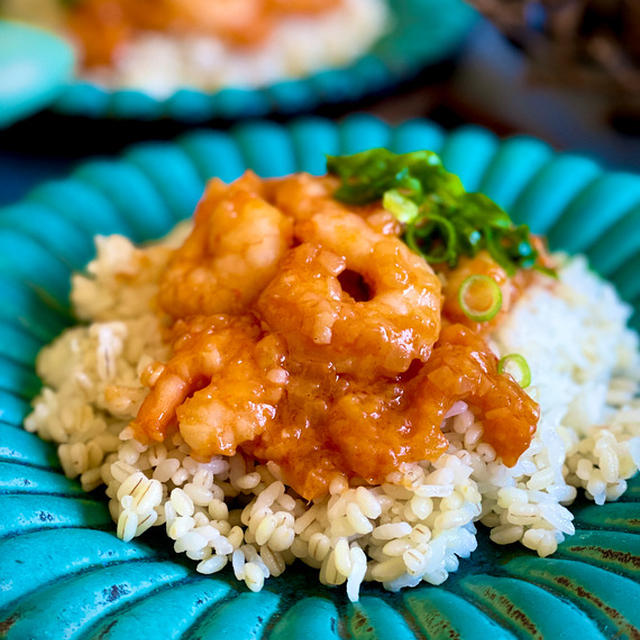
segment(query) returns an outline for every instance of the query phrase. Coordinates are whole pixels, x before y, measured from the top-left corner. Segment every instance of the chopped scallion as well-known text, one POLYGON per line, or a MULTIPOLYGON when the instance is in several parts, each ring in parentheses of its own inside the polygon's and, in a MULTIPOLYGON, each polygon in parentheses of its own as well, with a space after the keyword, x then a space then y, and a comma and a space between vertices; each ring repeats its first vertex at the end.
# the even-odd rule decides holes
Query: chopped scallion
POLYGON ((453 269, 461 256, 476 256, 479 251, 487 250, 493 259, 512 277, 518 269, 538 268, 544 273, 553 273, 540 265, 540 254, 526 225, 516 225, 502 208, 483 194, 466 192, 459 178, 445 170, 438 155, 429 151, 417 151, 405 154, 396 154, 386 149, 374 149, 347 156, 327 156, 327 168, 329 173, 340 178, 340 185, 333 196, 338 200, 353 205, 364 205, 381 199, 385 208, 405 226, 404 239, 411 248, 428 262, 435 264, 445 262, 453 269))
POLYGON ((382 201, 383 207, 388 211, 401 223, 410 223, 415 220, 419 213, 419 208, 413 201, 401 194, 398 190, 393 189, 385 192, 382 201))
POLYGON ((467 317, 475 322, 487 322, 494 318, 500 310, 502 303, 502 293, 500 288, 496 282, 488 276, 479 274, 475 274, 466 278, 463 282, 458 292, 458 298, 459 306, 467 317))
POLYGON ((528 364, 525 358, 519 354, 515 353, 504 356, 500 359, 498 365, 498 373, 509 373, 518 383, 523 388, 528 387, 531 383, 531 372, 528 364))

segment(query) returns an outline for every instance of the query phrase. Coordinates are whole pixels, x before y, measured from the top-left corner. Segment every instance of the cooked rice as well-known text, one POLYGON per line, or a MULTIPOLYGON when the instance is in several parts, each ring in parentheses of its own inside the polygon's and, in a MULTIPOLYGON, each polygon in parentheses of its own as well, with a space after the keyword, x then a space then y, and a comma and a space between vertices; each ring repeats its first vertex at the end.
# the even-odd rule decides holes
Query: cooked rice
MULTIPOLYGON (((125 45, 112 66, 83 72, 86 79, 103 86, 140 89, 160 98, 167 97, 182 87, 194 87, 209 91, 228 86, 263 86, 283 79, 301 77, 324 68, 338 68, 347 65, 368 50, 384 31, 389 19, 387 5, 384 0, 346 0, 337 7, 320 15, 283 17, 266 41, 254 49, 234 47, 215 37, 170 35, 157 32, 144 32, 125 45)), ((0 14, 30 20, 63 31, 63 3, 57 0, 0 0, 0 14)))
POLYGON ((172 247, 182 242, 184 226, 161 245, 139 250, 121 236, 97 239, 98 254, 85 275, 74 276, 72 298, 78 316, 91 324, 71 328, 41 352, 36 366, 45 384, 24 427, 57 444, 65 475, 79 478, 87 492, 104 484, 119 538, 130 541, 152 527, 164 527, 177 553, 185 553, 203 574, 213 574, 227 567, 253 591, 259 591, 268 577, 280 575, 297 558, 318 570, 322 584, 345 585, 349 599, 357 600, 362 581, 376 581, 393 591, 422 582, 441 584, 476 547, 475 521, 488 526, 493 542, 507 544, 519 541, 543 557, 553 553, 564 537, 575 532, 568 507, 580 486, 598 504, 618 498, 640 465, 640 401, 635 399, 640 372, 637 336, 624 326, 631 310, 618 299, 612 287, 589 271, 584 258, 564 259, 556 289, 529 288, 491 338, 498 355, 516 352, 527 358, 534 379, 528 391, 541 405, 541 420, 530 447, 512 469, 501 464, 491 446, 482 442, 482 427, 464 402, 456 402, 442 425, 452 447, 435 463, 406 464, 381 486, 368 486, 360 480, 332 482, 329 496, 307 503, 284 485, 276 463, 258 464, 238 454, 228 459, 217 455, 205 464, 194 459, 178 432, 164 443, 147 446, 135 441, 127 424, 134 417, 159 368, 155 365, 169 356, 153 306, 158 277, 172 247))

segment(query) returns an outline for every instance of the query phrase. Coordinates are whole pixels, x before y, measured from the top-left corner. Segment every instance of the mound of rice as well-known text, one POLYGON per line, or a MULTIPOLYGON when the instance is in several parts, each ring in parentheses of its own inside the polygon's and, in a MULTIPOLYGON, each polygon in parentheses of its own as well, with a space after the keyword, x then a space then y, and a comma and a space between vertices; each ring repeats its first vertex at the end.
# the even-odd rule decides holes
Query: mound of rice
MULTIPOLYGON (((182 87, 194 87, 209 91, 228 86, 264 86, 282 79, 301 77, 324 68, 337 68, 345 66, 367 51, 384 32, 389 20, 387 4, 384 0, 344 0, 337 8, 315 15, 286 16, 279 21, 266 41, 255 48, 232 47, 219 38, 204 36, 182 36, 157 32, 144 32, 123 47, 112 66, 84 71, 83 77, 102 86, 140 89, 159 98, 166 98, 182 87)), ((0 5, 0 15, 28 20, 64 32, 64 4, 57 0, 4 0, 0 5)))
POLYGON ((183 226, 163 243, 141 250, 119 235, 97 238, 98 255, 84 275, 74 276, 72 298, 78 316, 89 324, 71 328, 41 352, 36 366, 46 385, 35 401, 24 428, 59 444, 60 461, 68 478, 78 477, 87 492, 104 484, 119 538, 130 540, 152 527, 164 527, 177 553, 186 553, 202 574, 213 574, 230 564, 235 577, 257 592, 267 577, 280 575, 297 558, 319 570, 320 583, 331 585, 345 584, 349 599, 356 600, 363 580, 378 581, 391 591, 421 583, 441 584, 476 547, 476 521, 489 527, 491 539, 498 544, 520 542, 543 557, 553 553, 565 536, 575 532, 568 507, 580 486, 598 504, 618 498, 640 465, 640 401, 635 399, 640 372, 637 336, 624 326, 631 310, 619 300, 611 286, 589 271, 584 258, 563 259, 556 289, 530 288, 490 339, 497 354, 520 353, 528 360, 534 381, 527 391, 541 404, 541 421, 530 447, 512 469, 501 464, 491 446, 482 442, 482 427, 464 402, 456 403, 441 426, 452 446, 437 462, 405 465, 378 487, 361 482, 333 482, 328 496, 308 504, 283 484, 279 468, 274 463, 257 464, 239 454, 231 458, 215 457, 206 464, 196 461, 178 433, 166 442, 148 447, 134 440, 128 427, 159 370, 153 364, 169 356, 153 306, 157 280, 172 247, 179 245, 186 234, 183 226))

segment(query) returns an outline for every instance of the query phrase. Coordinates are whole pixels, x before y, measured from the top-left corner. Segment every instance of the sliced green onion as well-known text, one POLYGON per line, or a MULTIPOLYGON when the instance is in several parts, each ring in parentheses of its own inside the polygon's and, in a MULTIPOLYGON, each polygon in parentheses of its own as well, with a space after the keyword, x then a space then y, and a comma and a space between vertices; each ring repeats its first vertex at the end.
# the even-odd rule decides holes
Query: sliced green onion
POLYGON ((449 263, 450 266, 454 266, 457 259, 457 238, 455 230, 450 221, 441 215, 428 214, 424 219, 420 220, 420 225, 412 224, 406 228, 404 239, 408 246, 416 253, 420 255, 429 263, 449 263))
POLYGON ((504 356, 498 361, 498 373, 509 373, 523 389, 529 386, 531 382, 531 372, 528 364, 525 358, 519 354, 515 353, 504 356))
POLYGON ((340 185, 334 193, 336 199, 345 203, 362 205, 382 199, 386 209, 406 226, 404 239, 410 247, 430 263, 446 262, 454 268, 462 255, 473 257, 485 249, 510 277, 520 269, 529 269, 540 263, 542 249, 537 249, 535 239, 526 225, 516 225, 502 208, 483 194, 466 192, 459 177, 446 171, 439 157, 434 152, 422 151, 405 154, 396 154, 386 149, 378 148, 347 156, 327 156, 327 172, 340 178, 340 185))
POLYGON ((502 305, 502 293, 500 288, 496 282, 488 276, 479 274, 475 274, 466 278, 463 282, 458 292, 458 298, 459 306, 467 317, 475 322, 487 322, 494 318, 500 310, 502 305), (480 288, 480 296, 483 300, 486 296, 488 303, 481 308, 475 307, 467 300, 472 288, 480 288))
POLYGON ((418 215, 419 209, 417 205, 411 200, 403 195, 396 189, 385 191, 382 201, 383 207, 388 211, 401 223, 410 223, 414 221, 418 215))
POLYGON ((536 271, 546 276, 558 280, 558 275, 556 270, 546 267, 542 265, 534 264, 531 268, 536 271))

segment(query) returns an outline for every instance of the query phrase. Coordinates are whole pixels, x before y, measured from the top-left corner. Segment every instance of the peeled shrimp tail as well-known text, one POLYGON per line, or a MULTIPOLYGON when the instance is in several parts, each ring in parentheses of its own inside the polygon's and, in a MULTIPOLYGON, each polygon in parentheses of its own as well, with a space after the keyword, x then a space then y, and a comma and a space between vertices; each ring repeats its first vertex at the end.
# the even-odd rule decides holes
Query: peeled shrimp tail
POLYGON ((270 336, 263 336, 255 318, 235 319, 223 316, 215 316, 209 319, 197 317, 176 324, 176 350, 144 401, 132 426, 137 436, 141 438, 162 441, 173 424, 177 423, 183 438, 196 454, 206 457, 219 454, 233 455, 238 444, 254 438, 261 433, 275 416, 276 408, 287 380, 286 373, 280 366, 284 358, 278 341, 270 336))
POLYGON ((151 392, 147 395, 140 408, 138 416, 131 425, 138 440, 144 441, 148 438, 159 442, 164 440, 169 426, 175 417, 175 408, 183 402, 193 391, 187 381, 172 373, 163 373, 151 392))
POLYGON ((168 429, 175 419, 177 407, 183 403, 190 395, 207 385, 213 375, 222 370, 223 361, 217 349, 213 349, 212 341, 206 336, 194 339, 191 335, 189 340, 185 340, 185 346, 170 360, 146 397, 132 426, 136 435, 144 439, 149 438, 156 441, 162 441, 166 437, 168 429))

